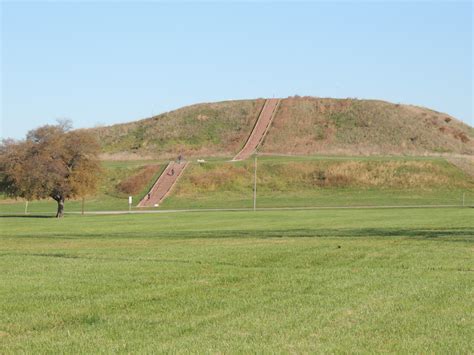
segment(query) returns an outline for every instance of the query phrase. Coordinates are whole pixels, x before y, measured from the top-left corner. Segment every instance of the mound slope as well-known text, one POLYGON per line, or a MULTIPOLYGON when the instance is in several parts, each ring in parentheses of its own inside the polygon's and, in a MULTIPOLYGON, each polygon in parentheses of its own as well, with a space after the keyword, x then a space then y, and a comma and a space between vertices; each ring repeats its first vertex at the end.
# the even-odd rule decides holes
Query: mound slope
MULTIPOLYGON (((455 154, 474 155, 474 129, 451 116, 425 108, 374 100, 340 99, 305 97, 293 97, 281 100, 265 139, 258 150, 262 153, 275 154, 308 155, 321 154, 366 155, 406 154, 410 155, 455 154)), ((139 121, 94 129, 99 136, 104 153, 111 155, 124 155, 140 157, 169 158, 181 154, 197 157, 209 156, 232 157, 243 148, 264 105, 264 99, 198 104, 139 121)))
POLYGON ((247 139, 264 104, 264 99, 253 100, 231 101, 199 104, 183 108, 139 121, 105 127, 94 128, 102 144, 103 152, 108 155, 117 155, 128 158, 147 156, 152 156, 156 158, 174 158, 181 153, 186 156, 233 156, 242 146, 247 139))
POLYGON ((283 100, 265 141, 262 151, 268 153, 296 154, 301 155, 320 154, 369 155, 401 154, 422 155, 429 153, 441 153, 474 154, 474 132, 473 128, 448 115, 428 109, 414 106, 394 104, 382 101, 345 99, 338 100, 304 97, 306 98, 291 98, 283 100))

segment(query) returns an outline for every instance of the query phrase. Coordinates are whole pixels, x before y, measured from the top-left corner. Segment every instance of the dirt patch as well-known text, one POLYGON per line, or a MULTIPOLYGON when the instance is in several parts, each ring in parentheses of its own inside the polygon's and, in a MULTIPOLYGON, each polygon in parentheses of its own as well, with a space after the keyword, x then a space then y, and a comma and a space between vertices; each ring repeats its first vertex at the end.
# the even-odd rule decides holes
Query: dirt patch
POLYGON ((198 121, 206 121, 210 118, 209 117, 203 114, 200 114, 196 117, 198 121))

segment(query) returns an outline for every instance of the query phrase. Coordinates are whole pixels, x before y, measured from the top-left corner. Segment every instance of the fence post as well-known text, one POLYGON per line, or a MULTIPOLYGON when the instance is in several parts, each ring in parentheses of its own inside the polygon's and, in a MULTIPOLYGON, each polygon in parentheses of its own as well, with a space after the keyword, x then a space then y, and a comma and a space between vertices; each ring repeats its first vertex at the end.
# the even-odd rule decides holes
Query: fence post
POLYGON ((255 154, 254 167, 254 188, 253 205, 253 210, 256 211, 257 193, 257 154, 255 154))

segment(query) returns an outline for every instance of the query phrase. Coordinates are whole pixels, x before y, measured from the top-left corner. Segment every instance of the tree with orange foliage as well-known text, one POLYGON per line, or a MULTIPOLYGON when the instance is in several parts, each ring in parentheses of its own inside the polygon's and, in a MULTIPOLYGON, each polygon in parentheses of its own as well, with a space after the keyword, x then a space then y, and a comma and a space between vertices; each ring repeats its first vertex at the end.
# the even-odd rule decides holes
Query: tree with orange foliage
POLYGON ((18 141, 10 140, 4 140, 0 145, 0 191, 9 196, 24 198, 28 201, 36 199, 53 198, 58 204, 56 217, 61 218, 64 213, 64 203, 66 199, 77 197, 83 197, 96 191, 101 172, 100 162, 98 158, 100 147, 95 137, 89 132, 85 130, 71 130, 70 121, 63 121, 56 125, 45 125, 29 132, 25 140, 18 141))

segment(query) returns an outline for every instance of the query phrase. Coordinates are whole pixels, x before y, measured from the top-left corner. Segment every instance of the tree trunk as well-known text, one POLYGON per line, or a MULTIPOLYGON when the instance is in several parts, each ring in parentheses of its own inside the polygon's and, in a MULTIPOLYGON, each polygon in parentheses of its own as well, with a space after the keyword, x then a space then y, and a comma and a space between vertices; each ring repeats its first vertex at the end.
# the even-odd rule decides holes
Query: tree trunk
POLYGON ((58 206, 57 211, 56 218, 62 218, 64 214, 64 198, 62 197, 58 199, 57 200, 58 206))

